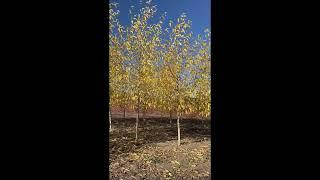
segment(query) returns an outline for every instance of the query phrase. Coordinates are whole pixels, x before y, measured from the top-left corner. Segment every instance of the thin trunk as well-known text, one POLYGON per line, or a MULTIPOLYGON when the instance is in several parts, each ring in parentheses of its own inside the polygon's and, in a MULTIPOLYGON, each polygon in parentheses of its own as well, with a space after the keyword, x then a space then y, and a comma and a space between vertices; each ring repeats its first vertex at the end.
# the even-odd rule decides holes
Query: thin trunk
POLYGON ((170 110, 170 125, 172 125, 172 112, 170 110))
POLYGON ((135 137, 135 142, 137 142, 138 138, 138 128, 139 118, 137 113, 136 118, 136 130, 135 128, 136 132, 135 137))
POLYGON ((178 113, 177 122, 178 136, 178 146, 180 146, 180 125, 179 120, 180 116, 178 113))
POLYGON ((123 117, 125 120, 125 106, 123 109, 123 117))
POLYGON ((138 118, 140 118, 140 96, 138 96, 138 118))
POLYGON ((143 124, 142 127, 144 127, 146 121, 145 116, 146 116, 145 113, 146 115, 146 110, 144 108, 143 113, 143 118, 142 116, 143 120, 143 124))
POLYGON ((140 97, 138 97, 138 105, 136 119, 136 130, 135 128, 136 132, 135 142, 137 142, 138 138, 138 130, 139 118, 140 104, 140 97))
POLYGON ((109 131, 112 131, 111 121, 112 123, 111 118, 111 112, 109 110, 109 131))

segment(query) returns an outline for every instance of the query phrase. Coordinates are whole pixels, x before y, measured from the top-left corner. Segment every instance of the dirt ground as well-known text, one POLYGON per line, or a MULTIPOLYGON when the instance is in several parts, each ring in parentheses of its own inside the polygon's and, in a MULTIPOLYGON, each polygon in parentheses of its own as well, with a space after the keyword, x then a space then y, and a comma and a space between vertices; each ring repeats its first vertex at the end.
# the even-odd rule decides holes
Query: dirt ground
POLYGON ((210 130, 210 121, 182 119, 180 122, 181 134, 181 145, 177 147, 177 129, 176 122, 174 119, 170 125, 170 119, 156 118, 141 120, 139 126, 138 142, 135 142, 135 119, 113 119, 112 126, 113 129, 109 136, 109 179, 197 179, 211 179, 210 167, 211 163, 210 158, 211 147, 210 130))

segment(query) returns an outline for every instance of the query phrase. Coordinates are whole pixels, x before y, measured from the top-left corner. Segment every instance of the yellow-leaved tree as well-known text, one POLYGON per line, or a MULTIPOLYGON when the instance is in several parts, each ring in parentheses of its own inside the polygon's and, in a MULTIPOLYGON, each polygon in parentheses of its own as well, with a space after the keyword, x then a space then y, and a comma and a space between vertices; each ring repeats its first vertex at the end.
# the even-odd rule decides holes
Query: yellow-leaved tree
POLYGON ((182 14, 178 19, 177 25, 172 26, 171 20, 168 26, 173 28, 169 34, 169 38, 163 46, 163 56, 164 70, 161 72, 166 73, 161 77, 166 78, 165 83, 166 83, 165 88, 166 92, 165 101, 169 111, 175 111, 177 118, 178 141, 178 145, 180 145, 180 121, 181 115, 187 110, 185 99, 186 94, 187 90, 188 70, 188 64, 191 57, 189 56, 190 48, 190 39, 193 33, 189 32, 191 25, 191 21, 187 19, 185 14, 182 14))
POLYGON ((160 39, 158 38, 159 30, 159 25, 148 24, 148 20, 152 18, 155 14, 156 10, 155 6, 151 6, 147 5, 139 11, 141 12, 132 17, 130 26, 126 29, 126 36, 125 45, 127 64, 129 66, 128 71, 130 82, 129 94, 131 95, 131 100, 137 102, 132 105, 136 110, 137 113, 136 118, 136 134, 135 139, 137 142, 138 138, 139 114, 141 109, 146 110, 152 103, 153 95, 154 91, 153 80, 154 82, 155 62, 157 57, 155 51, 160 39))
MULTIPOLYGON (((135 140, 138 141, 139 114, 141 110, 145 111, 152 108, 165 113, 170 113, 170 119, 173 112, 177 116, 178 145, 180 145, 180 121, 182 116, 188 114, 192 113, 204 118, 209 117, 211 105, 210 92, 211 81, 210 76, 211 55, 210 52, 210 31, 207 29, 205 37, 198 36, 198 39, 192 39, 191 22, 184 13, 178 18, 176 22, 170 20, 168 26, 163 25, 166 14, 161 16, 160 20, 156 24, 150 21, 154 16, 157 10, 155 6, 147 5, 138 13, 131 16, 131 22, 127 27, 123 27, 118 20, 118 16, 119 12, 116 8, 116 4, 110 4, 109 19, 109 62, 110 106, 118 106, 123 108, 130 107, 136 110, 135 140)), ((111 128, 111 113, 109 112, 110 130, 111 128)))

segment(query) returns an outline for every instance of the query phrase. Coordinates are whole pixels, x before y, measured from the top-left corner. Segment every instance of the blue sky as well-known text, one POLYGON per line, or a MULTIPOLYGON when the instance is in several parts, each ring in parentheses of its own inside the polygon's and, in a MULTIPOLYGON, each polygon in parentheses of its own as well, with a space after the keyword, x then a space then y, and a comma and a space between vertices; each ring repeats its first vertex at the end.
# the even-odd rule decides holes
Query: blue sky
MULTIPOLYGON (((206 28, 211 29, 211 0, 152 0, 151 5, 157 5, 158 10, 154 19, 158 20, 163 13, 167 11, 167 19, 176 21, 179 16, 183 13, 186 13, 188 19, 192 21, 192 26, 191 30, 193 31, 194 35, 200 34, 204 34, 204 31, 206 28)), ((120 10, 120 14, 119 18, 122 25, 126 26, 130 23, 130 19, 129 12, 130 6, 134 6, 135 12, 142 7, 139 2, 142 0, 110 0, 110 2, 115 2, 119 3, 117 8, 120 10)), ((143 0, 144 2, 147 0, 143 0)))

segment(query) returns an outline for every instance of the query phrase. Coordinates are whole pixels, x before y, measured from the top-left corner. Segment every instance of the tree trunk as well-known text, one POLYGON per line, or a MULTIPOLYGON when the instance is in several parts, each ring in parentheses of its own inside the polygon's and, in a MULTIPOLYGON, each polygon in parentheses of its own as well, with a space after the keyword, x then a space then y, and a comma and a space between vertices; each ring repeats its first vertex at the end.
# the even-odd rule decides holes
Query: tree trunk
POLYGON ((180 146, 180 125, 179 120, 180 116, 178 113, 177 122, 178 136, 178 146, 180 146))
POLYGON ((112 131, 111 121, 112 123, 111 118, 111 113, 109 109, 109 131, 112 131))
POLYGON ((136 134, 135 138, 135 142, 137 142, 138 138, 138 129, 139 117, 137 113, 136 118, 136 126, 135 131, 136 129, 136 133, 135 136, 136 134))
POLYGON ((123 117, 125 120, 125 106, 123 109, 123 117))
POLYGON ((172 112, 170 110, 170 124, 172 127, 172 112))
POLYGON ((137 109, 136 122, 136 127, 135 131, 136 129, 136 133, 135 142, 139 141, 138 140, 138 129, 139 119, 140 105, 140 96, 138 96, 138 105, 137 109))

